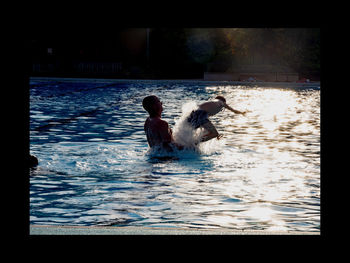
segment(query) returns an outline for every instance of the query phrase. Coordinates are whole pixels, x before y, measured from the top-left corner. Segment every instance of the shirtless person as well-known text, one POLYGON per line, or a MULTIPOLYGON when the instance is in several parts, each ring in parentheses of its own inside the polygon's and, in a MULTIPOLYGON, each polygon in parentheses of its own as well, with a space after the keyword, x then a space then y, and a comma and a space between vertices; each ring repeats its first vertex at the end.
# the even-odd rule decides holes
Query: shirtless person
POLYGON ((225 108, 226 108, 237 114, 245 114, 246 112, 239 111, 232 108, 226 104, 226 99, 222 96, 216 96, 215 100, 206 102, 200 105, 197 110, 192 111, 190 115, 187 120, 196 129, 202 126, 208 133, 202 137, 201 142, 207 141, 216 137, 218 140, 223 136, 218 133, 215 127, 210 121, 208 117, 216 114, 225 108))
POLYGON ((146 134, 148 143, 151 148, 155 147, 159 147, 168 151, 173 151, 173 146, 181 150, 184 147, 175 143, 172 135, 172 131, 169 126, 167 122, 161 119, 161 114, 163 110, 162 103, 157 97, 152 95, 153 96, 148 96, 144 98, 142 104, 144 109, 148 112, 150 116, 146 120, 144 125, 144 129, 146 134))

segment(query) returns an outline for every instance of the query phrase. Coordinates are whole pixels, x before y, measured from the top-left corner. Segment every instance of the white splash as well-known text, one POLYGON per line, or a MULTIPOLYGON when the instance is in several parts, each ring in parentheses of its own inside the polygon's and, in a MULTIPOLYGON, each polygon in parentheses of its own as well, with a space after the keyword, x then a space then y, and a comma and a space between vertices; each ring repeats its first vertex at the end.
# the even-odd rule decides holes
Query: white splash
POLYGON ((195 130, 190 124, 187 120, 187 119, 192 111, 197 109, 198 108, 197 104, 193 101, 189 101, 182 106, 182 114, 180 118, 176 120, 175 121, 175 125, 173 129, 173 135, 175 142, 179 144, 184 146, 186 148, 196 148, 196 146, 200 140, 202 133, 201 129, 199 129, 195 130))
POLYGON ((205 133, 205 130, 202 128, 194 129, 187 120, 187 119, 192 111, 198 108, 197 104, 193 100, 185 103, 182 107, 182 114, 180 118, 175 121, 175 125, 173 129, 173 135, 175 142, 182 145, 187 149, 191 149, 199 152, 205 154, 210 154, 215 152, 224 145, 224 140, 219 141, 215 139, 205 142, 199 144, 200 140, 205 133))

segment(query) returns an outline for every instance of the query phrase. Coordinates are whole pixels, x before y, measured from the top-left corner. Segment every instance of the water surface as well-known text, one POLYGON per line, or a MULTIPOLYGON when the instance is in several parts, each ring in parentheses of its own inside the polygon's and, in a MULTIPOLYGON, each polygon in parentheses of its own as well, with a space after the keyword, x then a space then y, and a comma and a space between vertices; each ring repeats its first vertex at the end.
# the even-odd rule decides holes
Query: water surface
POLYGON ((41 81, 32 79, 30 83, 30 152, 39 158, 39 166, 30 172, 30 224, 64 225, 152 226, 156 227, 223 228, 254 230, 320 231, 320 89, 316 87, 278 86, 249 86, 188 81, 83 81, 79 82, 41 81), (182 112, 182 105, 191 102, 200 103, 220 95, 225 96, 228 104, 236 110, 249 110, 245 117, 226 110, 210 118, 219 131, 224 135, 220 141, 214 140, 202 144, 200 151, 183 151, 170 158, 155 158, 148 153, 148 147, 143 127, 147 115, 142 106, 142 98, 151 94, 158 96, 164 104, 163 118, 173 129, 182 112))

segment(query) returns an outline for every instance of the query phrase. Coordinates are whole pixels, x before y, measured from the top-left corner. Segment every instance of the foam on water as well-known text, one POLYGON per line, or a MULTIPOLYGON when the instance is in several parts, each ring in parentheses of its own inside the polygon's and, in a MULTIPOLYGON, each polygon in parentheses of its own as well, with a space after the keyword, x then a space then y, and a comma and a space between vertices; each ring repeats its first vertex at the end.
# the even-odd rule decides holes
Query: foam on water
POLYGON ((186 148, 194 148, 198 147, 196 145, 201 137, 202 133, 202 129, 200 129, 194 130, 192 126, 188 123, 187 119, 192 111, 198 108, 197 104, 193 101, 189 101, 182 106, 182 113, 180 118, 175 121, 175 125, 173 131, 173 135, 175 142, 182 145, 186 148))
POLYGON ((175 125, 173 131, 173 135, 175 142, 179 144, 184 146, 186 150, 193 150, 203 154, 210 154, 216 152, 225 142, 225 140, 212 140, 202 143, 198 143, 203 136, 206 131, 202 128, 194 129, 187 120, 187 119, 192 111, 198 108, 197 103, 193 101, 189 101, 184 103, 182 107, 182 113, 179 119, 175 120, 175 125))

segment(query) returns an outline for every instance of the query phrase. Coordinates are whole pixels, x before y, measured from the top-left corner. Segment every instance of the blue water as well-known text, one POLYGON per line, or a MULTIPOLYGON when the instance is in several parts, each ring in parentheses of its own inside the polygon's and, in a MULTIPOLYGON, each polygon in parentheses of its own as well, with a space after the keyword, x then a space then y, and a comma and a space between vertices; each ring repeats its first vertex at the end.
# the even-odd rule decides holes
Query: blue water
POLYGON ((276 85, 272 86, 255 84, 250 86, 235 85, 225 82, 177 81, 127 81, 85 80, 65 81, 57 79, 43 80, 32 78, 30 84, 30 152, 39 158, 39 166, 30 171, 30 223, 50 225, 82 225, 135 226, 244 229, 251 230, 320 231, 320 90, 318 86, 276 85), (220 141, 214 140, 203 143, 197 151, 189 150, 175 153, 169 158, 159 158, 149 152, 143 125, 147 115, 142 106, 142 99, 149 94, 157 95, 163 103, 164 110, 162 118, 174 129, 188 103, 200 103, 219 95, 225 96, 228 104, 239 110, 248 110, 246 116, 236 115, 227 110, 212 117, 212 121, 223 137, 220 141))

